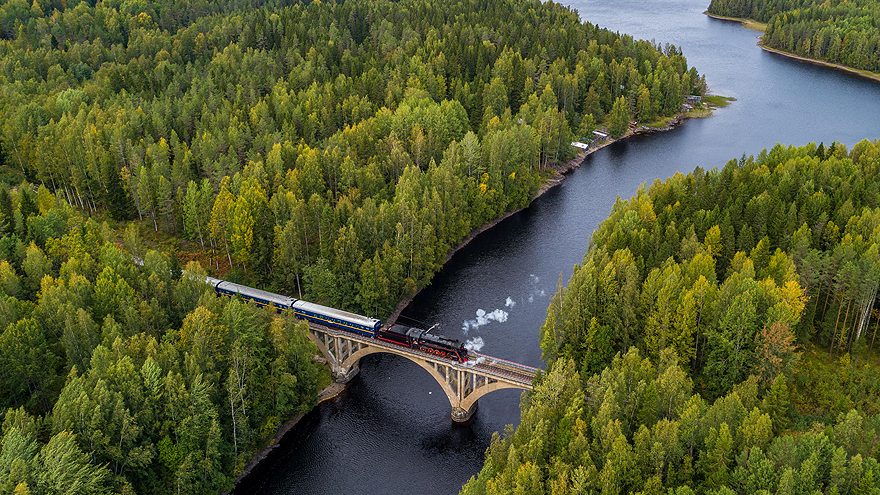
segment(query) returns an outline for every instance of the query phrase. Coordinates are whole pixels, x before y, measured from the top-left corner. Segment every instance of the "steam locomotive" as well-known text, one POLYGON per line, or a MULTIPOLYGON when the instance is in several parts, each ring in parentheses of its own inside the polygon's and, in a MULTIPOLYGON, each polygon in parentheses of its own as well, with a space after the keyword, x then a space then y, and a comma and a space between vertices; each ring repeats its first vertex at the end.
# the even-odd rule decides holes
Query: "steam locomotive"
POLYGON ((295 317, 320 324, 406 347, 447 359, 465 362, 469 359, 467 348, 457 340, 430 334, 427 330, 399 325, 384 327, 380 320, 269 292, 207 276, 205 282, 212 286, 216 294, 231 297, 240 297, 262 307, 271 307, 279 313, 292 311, 295 317))

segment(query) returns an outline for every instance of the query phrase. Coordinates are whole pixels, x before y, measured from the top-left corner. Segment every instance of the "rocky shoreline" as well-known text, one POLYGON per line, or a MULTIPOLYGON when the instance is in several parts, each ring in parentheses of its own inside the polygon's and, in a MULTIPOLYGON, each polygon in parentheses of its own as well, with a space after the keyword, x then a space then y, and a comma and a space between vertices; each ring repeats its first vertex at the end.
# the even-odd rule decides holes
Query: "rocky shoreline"
MULTIPOLYGON (((281 439, 303 418, 305 414, 298 414, 278 428, 269 445, 261 450, 255 453, 240 475, 235 479, 234 486, 251 473, 251 471, 275 449, 279 446, 281 439)), ((333 382, 319 392, 316 406, 321 403, 334 398, 345 390, 346 385, 341 383, 333 382)), ((229 494, 232 490, 224 492, 224 495, 229 494)))

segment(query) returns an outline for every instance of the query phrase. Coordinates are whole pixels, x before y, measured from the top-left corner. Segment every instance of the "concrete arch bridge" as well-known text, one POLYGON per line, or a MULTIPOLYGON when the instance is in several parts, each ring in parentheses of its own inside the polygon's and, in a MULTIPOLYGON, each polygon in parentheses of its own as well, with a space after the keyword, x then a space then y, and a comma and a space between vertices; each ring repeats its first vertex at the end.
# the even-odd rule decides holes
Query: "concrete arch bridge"
POLYGON ((332 329, 309 322, 309 336, 329 363, 334 377, 338 382, 345 383, 359 373, 359 360, 365 356, 376 353, 388 353, 400 355, 416 363, 438 382, 450 401, 453 421, 460 423, 470 420, 477 408, 477 402, 479 398, 495 390, 508 389, 532 390, 532 382, 538 369, 476 353, 465 363, 442 358, 405 347, 392 344, 351 333, 332 329))

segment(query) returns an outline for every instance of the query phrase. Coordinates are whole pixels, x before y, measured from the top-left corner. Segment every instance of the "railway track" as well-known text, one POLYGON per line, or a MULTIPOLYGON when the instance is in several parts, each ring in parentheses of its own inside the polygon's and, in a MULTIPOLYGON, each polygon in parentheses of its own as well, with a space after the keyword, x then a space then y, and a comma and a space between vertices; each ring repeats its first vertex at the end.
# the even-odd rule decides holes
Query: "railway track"
POLYGON ((508 380, 530 386, 539 369, 476 352, 470 351, 471 357, 467 362, 461 363, 457 361, 441 359, 432 354, 423 353, 417 350, 353 334, 349 332, 344 332, 308 321, 310 327, 335 335, 359 341, 366 344, 432 360, 457 367, 468 368, 502 379, 508 380))
POLYGON ((535 368, 479 353, 473 352, 474 357, 467 363, 473 362, 472 368, 478 369, 487 373, 499 375, 523 383, 531 384, 536 374, 539 370, 535 368))

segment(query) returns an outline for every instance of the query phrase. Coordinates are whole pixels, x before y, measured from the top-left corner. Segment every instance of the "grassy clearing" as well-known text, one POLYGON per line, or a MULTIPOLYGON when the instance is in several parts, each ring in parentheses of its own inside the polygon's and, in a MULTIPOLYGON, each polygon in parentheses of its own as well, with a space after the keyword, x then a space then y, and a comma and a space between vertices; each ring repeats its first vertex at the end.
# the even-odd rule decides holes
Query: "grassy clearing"
POLYGON ((19 185, 25 178, 21 171, 4 165, 5 166, 0 166, 0 187, 5 187, 8 189, 19 185))
POLYGON ((707 108, 697 108, 687 112, 686 115, 691 118, 704 118, 708 117, 712 115, 712 110, 707 108))
POLYGON ((758 31, 762 33, 766 31, 767 24, 752 20, 745 19, 741 21, 743 26, 747 29, 758 31))
POLYGON ((827 348, 810 346, 802 350, 792 372, 792 379, 790 383, 791 403, 794 409, 793 420, 805 424, 818 420, 827 421, 854 408, 859 410, 865 415, 874 415, 880 413, 880 403, 877 398, 880 393, 880 378, 877 373, 878 369, 878 348, 873 349, 871 353, 867 352, 866 337, 853 345, 852 354, 830 356, 827 348))
POLYGON ((656 127, 658 128, 666 126, 673 117, 660 117, 653 121, 640 123, 640 125, 648 127, 656 127))
POLYGON ((714 95, 707 95, 702 98, 702 102, 707 102, 718 108, 724 108, 728 106, 732 101, 736 101, 736 98, 714 95))
POLYGON ((318 381, 317 390, 322 390, 334 382, 329 366, 319 366, 319 374, 318 381))

